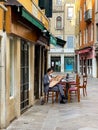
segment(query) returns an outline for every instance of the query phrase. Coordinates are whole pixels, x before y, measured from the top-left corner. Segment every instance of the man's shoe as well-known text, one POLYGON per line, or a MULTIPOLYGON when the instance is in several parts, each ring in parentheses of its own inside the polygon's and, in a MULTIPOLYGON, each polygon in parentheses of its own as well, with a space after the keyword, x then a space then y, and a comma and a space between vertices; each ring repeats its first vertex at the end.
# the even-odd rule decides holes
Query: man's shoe
POLYGON ((65 100, 62 100, 61 99, 60 104, 64 104, 68 101, 65 100))
POLYGON ((65 104, 65 102, 61 100, 60 103, 61 104, 65 104))

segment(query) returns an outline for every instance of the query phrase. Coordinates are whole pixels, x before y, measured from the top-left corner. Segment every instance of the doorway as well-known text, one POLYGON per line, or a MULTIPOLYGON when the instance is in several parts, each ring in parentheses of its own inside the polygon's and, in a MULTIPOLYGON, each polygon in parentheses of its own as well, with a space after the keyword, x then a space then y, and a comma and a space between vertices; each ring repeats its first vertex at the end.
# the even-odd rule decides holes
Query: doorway
POLYGON ((23 41, 22 39, 21 44, 21 91, 20 89, 21 95, 20 93, 21 97, 21 103, 20 108, 21 106, 21 112, 22 112, 28 108, 29 102, 29 46, 26 41, 23 41))
POLYGON ((55 69, 53 70, 56 72, 61 72, 61 61, 60 57, 51 57, 51 67, 55 69))

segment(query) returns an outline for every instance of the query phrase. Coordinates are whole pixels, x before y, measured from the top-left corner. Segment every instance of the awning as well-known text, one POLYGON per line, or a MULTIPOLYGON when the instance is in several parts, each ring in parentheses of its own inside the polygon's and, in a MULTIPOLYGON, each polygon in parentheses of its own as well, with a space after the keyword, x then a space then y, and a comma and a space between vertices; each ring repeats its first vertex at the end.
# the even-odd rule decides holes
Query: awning
POLYGON ((56 46, 57 44, 57 39, 52 35, 50 35, 50 44, 52 44, 56 46))
POLYGON ((76 51, 77 54, 82 54, 90 52, 92 48, 90 47, 88 48, 86 48, 76 51))
POLYGON ((52 44, 56 46, 58 45, 62 47, 64 47, 64 46, 66 42, 66 41, 63 40, 57 37, 54 37, 51 33, 50 38, 50 44, 52 44))
POLYGON ((80 50, 79 53, 80 54, 87 53, 92 49, 88 49, 84 50, 80 50))
POLYGON ((5 1, 5 5, 8 5, 20 7, 21 5, 22 9, 21 12, 22 10, 22 17, 29 21, 30 22, 37 27, 42 30, 44 30, 44 25, 37 19, 24 8, 17 0, 10 0, 6 2, 5 1))
POLYGON ((27 11, 23 8, 22 9, 22 17, 23 17, 37 27, 42 30, 44 30, 44 25, 37 19, 33 16, 27 11))
POLYGON ((66 42, 66 41, 56 37, 57 41, 57 44, 60 46, 64 47, 64 46, 66 42))

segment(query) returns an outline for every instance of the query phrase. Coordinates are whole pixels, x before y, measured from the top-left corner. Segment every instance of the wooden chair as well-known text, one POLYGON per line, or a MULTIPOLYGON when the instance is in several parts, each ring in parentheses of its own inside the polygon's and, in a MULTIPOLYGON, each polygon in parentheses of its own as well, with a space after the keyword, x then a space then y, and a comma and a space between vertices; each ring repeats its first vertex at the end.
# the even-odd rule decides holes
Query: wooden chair
POLYGON ((71 98, 72 94, 73 95, 77 96, 78 102, 80 102, 80 87, 79 89, 80 82, 80 78, 77 74, 76 78, 76 82, 72 84, 73 83, 69 83, 69 87, 70 86, 68 90, 68 102, 70 102, 71 98))
POLYGON ((58 98, 59 92, 58 91, 50 90, 47 92, 49 93, 44 95, 45 101, 47 104, 50 97, 51 99, 52 97, 52 103, 54 103, 56 101, 58 104, 58 98))
POLYGON ((87 88, 86 90, 87 86, 87 76, 85 75, 83 75, 83 84, 78 87, 81 89, 83 89, 83 96, 87 96, 87 88))

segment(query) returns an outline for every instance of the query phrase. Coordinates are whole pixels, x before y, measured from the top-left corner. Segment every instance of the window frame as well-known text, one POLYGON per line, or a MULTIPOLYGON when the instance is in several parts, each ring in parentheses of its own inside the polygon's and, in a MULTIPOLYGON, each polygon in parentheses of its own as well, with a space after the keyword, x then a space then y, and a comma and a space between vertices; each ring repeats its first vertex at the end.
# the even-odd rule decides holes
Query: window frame
POLYGON ((68 6, 67 9, 67 19, 70 19, 68 20, 73 19, 74 15, 74 7, 72 6, 68 6), (71 17, 70 15, 71 13, 71 17), (71 9, 73 10, 70 10, 71 9))
POLYGON ((67 43, 66 46, 67 44, 67 49, 73 49, 74 47, 74 36, 70 35, 71 36, 67 36, 67 43), (70 41, 68 44, 68 38, 72 38, 72 45, 69 45, 70 41))
POLYGON ((61 30, 62 28, 62 17, 61 16, 57 16, 56 19, 56 29, 61 30), (59 19, 60 17, 60 21, 59 19), (60 25, 59 26, 59 24, 60 24, 60 25))

